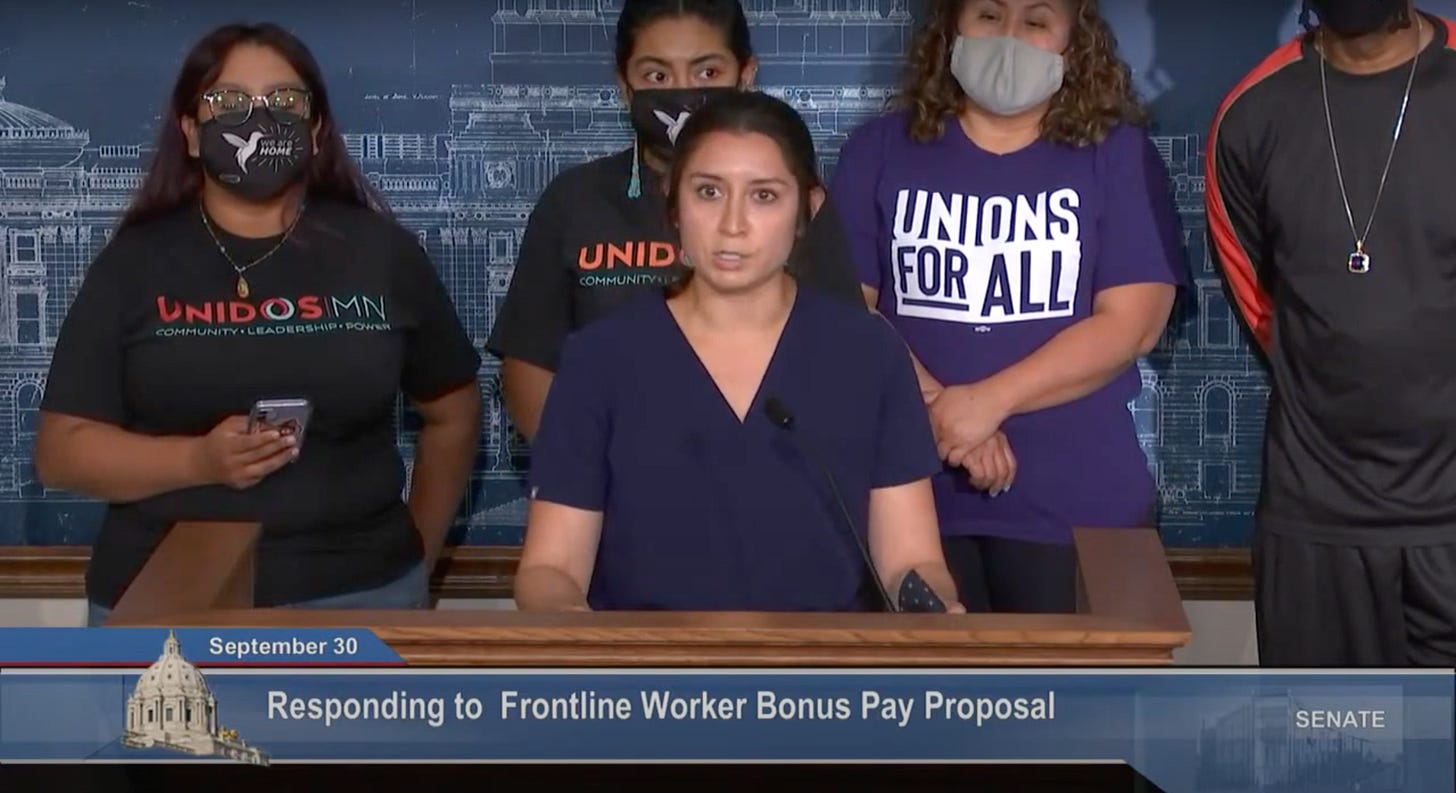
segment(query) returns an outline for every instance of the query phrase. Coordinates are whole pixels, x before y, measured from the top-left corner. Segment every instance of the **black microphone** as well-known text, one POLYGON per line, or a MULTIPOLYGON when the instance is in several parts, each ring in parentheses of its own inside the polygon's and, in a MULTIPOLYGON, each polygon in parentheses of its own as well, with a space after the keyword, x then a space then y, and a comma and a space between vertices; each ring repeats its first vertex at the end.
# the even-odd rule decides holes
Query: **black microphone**
POLYGON ((945 612, 945 606, 916 571, 910 570, 901 585, 899 602, 892 601, 873 562, 865 541, 857 530, 855 523, 843 499, 832 471, 819 455, 811 453, 794 429, 794 415, 777 396, 769 396, 764 403, 764 412, 772 423, 786 432, 804 457, 811 459, 820 469, 829 486, 834 501, 844 521, 846 529, 853 538, 886 609, 892 612, 914 611, 921 612, 945 612))

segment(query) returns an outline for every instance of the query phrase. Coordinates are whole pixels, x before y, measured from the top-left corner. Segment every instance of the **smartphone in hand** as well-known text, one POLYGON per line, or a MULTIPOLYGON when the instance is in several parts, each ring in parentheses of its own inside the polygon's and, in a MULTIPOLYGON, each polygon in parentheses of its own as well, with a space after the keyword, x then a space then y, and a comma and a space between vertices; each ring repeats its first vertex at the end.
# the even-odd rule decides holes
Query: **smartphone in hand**
POLYGON ((311 416, 312 409, 310 400, 298 398, 258 400, 253 406, 249 414, 248 433, 272 430, 296 437, 296 448, 302 448, 305 433, 311 416))

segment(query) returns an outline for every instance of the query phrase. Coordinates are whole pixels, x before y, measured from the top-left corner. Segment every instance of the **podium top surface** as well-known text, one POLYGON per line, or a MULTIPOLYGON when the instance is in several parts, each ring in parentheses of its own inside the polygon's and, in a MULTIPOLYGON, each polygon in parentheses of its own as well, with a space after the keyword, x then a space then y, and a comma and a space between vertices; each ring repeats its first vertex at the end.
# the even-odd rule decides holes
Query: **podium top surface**
POLYGON ((1076 531, 1081 607, 1076 614, 931 614, 759 612, 603 612, 529 613, 503 609, 378 611, 245 608, 251 597, 240 584, 250 575, 256 525, 180 524, 156 552, 116 610, 111 625, 288 628, 370 628, 411 664, 514 666, 819 666, 1138 665, 1171 663, 1172 649, 1187 643, 1191 633, 1156 531, 1131 529, 1080 529, 1076 531))

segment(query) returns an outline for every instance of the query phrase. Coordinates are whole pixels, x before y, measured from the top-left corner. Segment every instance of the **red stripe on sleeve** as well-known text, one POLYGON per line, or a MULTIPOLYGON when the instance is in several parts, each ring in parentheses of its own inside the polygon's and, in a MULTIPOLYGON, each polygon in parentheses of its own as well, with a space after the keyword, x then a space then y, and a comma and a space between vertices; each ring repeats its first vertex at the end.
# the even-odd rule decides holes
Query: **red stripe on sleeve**
POLYGON ((1206 206, 1211 241, 1218 253, 1217 260, 1226 275, 1237 306, 1260 345, 1267 350, 1270 343, 1272 312, 1272 300, 1259 284, 1252 258, 1241 242, 1225 205, 1218 181, 1217 148, 1221 124, 1229 108, 1246 92, 1284 67, 1302 58, 1303 35, 1287 43, 1270 55, 1233 88, 1220 105, 1207 144, 1205 163, 1206 175, 1206 206))

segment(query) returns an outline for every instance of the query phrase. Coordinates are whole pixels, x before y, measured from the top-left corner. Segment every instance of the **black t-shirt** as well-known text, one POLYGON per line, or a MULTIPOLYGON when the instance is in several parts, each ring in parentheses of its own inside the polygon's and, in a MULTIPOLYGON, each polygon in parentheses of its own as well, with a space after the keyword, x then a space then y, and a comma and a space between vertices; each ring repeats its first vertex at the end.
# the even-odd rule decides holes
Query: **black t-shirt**
MULTIPOLYGON (((183 519, 260 521, 263 525, 256 567, 255 598, 260 606, 272 606, 384 585, 422 559, 422 546, 403 498, 405 475, 392 421, 399 392, 426 401, 474 381, 480 361, 433 266, 413 234, 381 215, 362 208, 320 201, 311 204, 286 242, 271 257, 246 271, 251 297, 238 299, 235 272, 211 239, 195 204, 156 220, 120 230, 92 264, 59 334, 42 409, 92 419, 149 435, 202 435, 230 415, 246 414, 258 398, 307 397, 314 409, 299 458, 246 491, 217 486, 182 489, 137 502, 109 504, 87 575, 88 597, 103 606, 115 603, 169 525, 183 519)), ((223 243, 238 262, 254 261, 282 239, 242 239, 217 230, 223 243)))
MULTIPOLYGON (((641 197, 627 196, 633 157, 630 150, 579 165, 561 173, 542 193, 530 217, 518 255, 512 281, 486 347, 498 356, 515 358, 555 371, 565 336, 643 292, 662 288, 685 272, 678 259, 677 235, 669 224, 661 182, 645 164, 641 169, 641 197)), ((846 238, 829 201, 816 214, 790 261, 790 271, 801 283, 864 306, 864 300, 849 254, 846 238)))
POLYGON ((1413 64, 1409 61, 1378 74, 1354 75, 1326 67, 1329 110, 1351 216, 1359 233, 1370 223, 1365 249, 1371 260, 1366 274, 1351 273, 1348 260, 1356 246, 1330 144, 1318 52, 1308 37, 1290 43, 1272 55, 1232 92, 1214 126, 1208 185, 1212 247, 1239 313, 1268 351, 1272 376, 1259 521, 1265 529, 1338 543, 1412 543, 1450 540, 1456 521, 1456 399, 1456 195, 1441 187, 1456 181, 1456 160, 1451 150, 1456 122, 1456 55, 1449 22, 1425 15, 1436 37, 1420 54, 1401 131, 1382 193, 1381 180, 1413 64))

